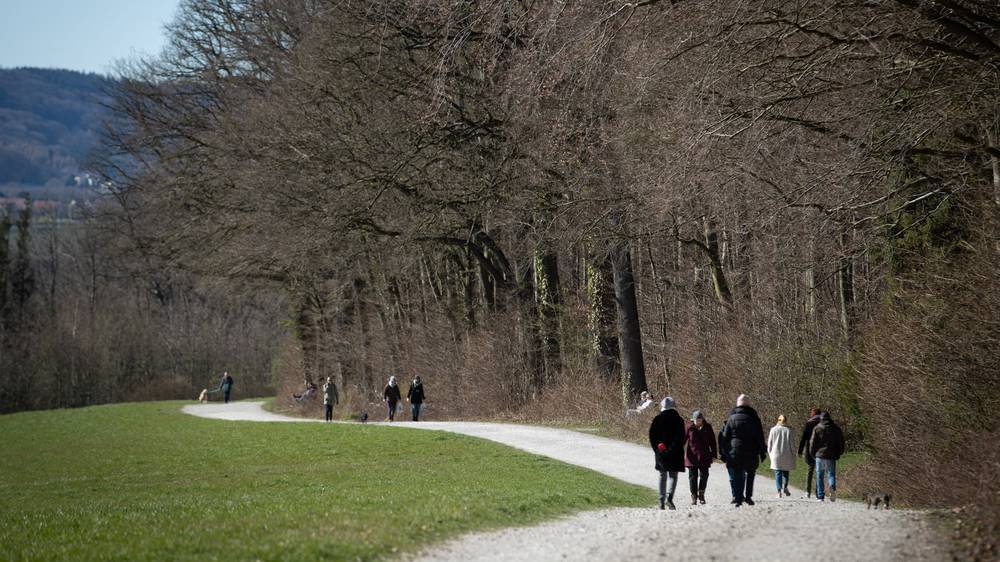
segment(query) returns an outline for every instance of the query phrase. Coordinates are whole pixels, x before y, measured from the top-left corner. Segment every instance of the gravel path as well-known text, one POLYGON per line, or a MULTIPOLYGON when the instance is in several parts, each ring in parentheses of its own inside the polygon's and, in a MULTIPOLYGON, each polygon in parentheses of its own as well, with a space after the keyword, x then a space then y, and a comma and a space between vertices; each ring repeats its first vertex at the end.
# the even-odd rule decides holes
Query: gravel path
MULTIPOLYGON (((822 503, 805 499, 802 492, 794 489, 790 498, 776 499, 772 478, 757 476, 755 491, 757 505, 735 508, 729 504, 728 477, 722 464, 712 467, 705 506, 690 506, 686 475, 681 474, 675 499, 678 510, 638 509, 614 509, 585 512, 535 526, 472 534, 430 547, 410 559, 422 562, 604 560, 745 560, 800 561, 808 560, 937 561, 948 558, 923 512, 906 510, 867 511, 862 504, 851 502, 822 503)), ((657 479, 650 450, 642 446, 561 429, 517 425, 468 422, 396 422, 395 426, 449 431, 487 439, 586 468, 629 482, 656 489, 657 479)), ((261 408, 262 401, 184 406, 183 411, 193 415, 226 420, 320 422, 268 413, 261 408)))

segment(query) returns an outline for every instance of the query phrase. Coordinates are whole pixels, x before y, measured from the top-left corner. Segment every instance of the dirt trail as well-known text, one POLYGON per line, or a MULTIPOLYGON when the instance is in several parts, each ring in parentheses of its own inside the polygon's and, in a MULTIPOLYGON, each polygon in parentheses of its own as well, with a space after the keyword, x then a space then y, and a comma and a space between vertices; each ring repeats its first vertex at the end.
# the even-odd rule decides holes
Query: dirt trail
MULTIPOLYGON (((678 510, 638 509, 615 509, 586 512, 535 526, 472 534, 430 547, 412 558, 423 562, 554 560, 699 560, 745 560, 800 561, 804 560, 933 561, 948 559, 924 513, 910 510, 867 511, 862 504, 851 502, 822 503, 804 498, 803 492, 794 489, 790 498, 777 499, 772 478, 758 476, 755 488, 756 506, 731 507, 728 477, 722 464, 712 468, 705 506, 690 506, 686 475, 681 475, 675 500, 678 510)), ((562 429, 506 424, 470 422, 396 422, 394 426, 447 431, 483 438, 600 472, 630 483, 656 488, 657 481, 651 453, 647 447, 562 429)), ((226 420, 319 422, 264 412, 259 401, 185 406, 182 411, 192 415, 226 420)))

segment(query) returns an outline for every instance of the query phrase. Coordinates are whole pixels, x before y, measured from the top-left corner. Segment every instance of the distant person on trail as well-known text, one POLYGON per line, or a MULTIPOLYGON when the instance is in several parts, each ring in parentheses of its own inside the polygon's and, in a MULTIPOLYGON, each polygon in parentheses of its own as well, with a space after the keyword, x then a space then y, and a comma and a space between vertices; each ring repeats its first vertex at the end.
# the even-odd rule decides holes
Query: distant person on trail
POLYGON ((824 488, 824 476, 829 475, 829 494, 831 502, 835 501, 836 491, 836 462, 844 452, 844 439, 842 431, 839 426, 835 424, 828 412, 823 412, 820 416, 820 420, 813 430, 809 448, 810 452, 815 459, 816 465, 816 498, 820 501, 824 501, 826 496, 824 488))
POLYGON ((219 389, 223 392, 224 399, 224 403, 228 403, 230 399, 230 395, 233 384, 233 378, 227 373, 229 372, 224 372, 220 385, 219 389))
POLYGON ((301 403, 308 399, 313 393, 317 391, 317 386, 310 379, 306 378, 304 382, 305 384, 305 388, 304 392, 300 395, 292 394, 293 398, 296 402, 301 403))
POLYGON ((332 422, 333 406, 337 404, 339 400, 337 389, 331 377, 327 377, 326 381, 323 386, 323 390, 325 411, 325 422, 332 422))
POLYGON ((419 417, 425 397, 424 388, 419 375, 414 377, 407 394, 407 400, 411 405, 411 412, 413 422, 419 421, 419 417))
POLYGON ((811 496, 814 478, 815 460, 809 450, 809 445, 813 430, 820 420, 821 411, 817 408, 813 406, 810 410, 808 419, 803 429, 798 448, 798 455, 803 456, 804 461, 808 467, 806 483, 807 499, 811 496))
POLYGON ((752 498, 755 473, 759 465, 766 457, 766 446, 761 421, 758 414, 750 405, 750 398, 742 393, 737 399, 737 405, 730 413, 719 435, 719 446, 720 456, 725 463, 729 472, 734 504, 738 507, 745 503, 751 506, 755 504, 752 498))
POLYGON ((676 509, 673 500, 677 482, 677 472, 684 472, 684 452, 685 432, 684 421, 676 410, 674 400, 670 397, 665 397, 660 404, 661 412, 653 419, 649 429, 649 440, 655 456, 655 468, 660 473, 659 484, 659 505, 661 510, 668 508, 672 511, 676 509))
POLYGON ((694 410, 691 416, 692 422, 686 430, 685 466, 688 470, 689 484, 691 495, 691 505, 695 505, 699 502, 705 505, 705 493, 710 468, 718 452, 716 437, 712 426, 705 420, 704 416, 700 410, 694 410))
POLYGON ((796 455, 792 447, 793 439, 793 432, 786 424, 786 419, 784 415, 779 415, 776 425, 770 429, 767 442, 767 448, 771 464, 771 469, 775 471, 775 478, 778 498, 791 495, 788 489, 790 471, 794 470, 796 462, 796 455))
POLYGON ((383 398, 388 408, 388 421, 393 421, 398 403, 401 397, 400 390, 397 384, 395 376, 390 376, 388 383, 384 389, 383 394, 383 398))

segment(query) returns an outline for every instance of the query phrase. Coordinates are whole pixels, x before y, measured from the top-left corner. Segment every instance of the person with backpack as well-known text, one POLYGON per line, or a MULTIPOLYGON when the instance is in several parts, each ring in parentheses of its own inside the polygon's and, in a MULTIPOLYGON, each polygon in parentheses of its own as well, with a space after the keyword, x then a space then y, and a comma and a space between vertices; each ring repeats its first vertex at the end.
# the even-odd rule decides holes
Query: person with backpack
POLYGON ((820 420, 821 411, 817 408, 813 406, 810 410, 808 419, 803 429, 798 448, 798 455, 802 457, 808 468, 807 474, 806 485, 807 498, 811 497, 814 477, 815 464, 815 460, 809 451, 809 445, 813 430, 820 420))
POLYGON ((758 414, 750 405, 750 398, 742 393, 737 399, 737 406, 730 412, 719 436, 719 448, 720 456, 725 463, 729 472, 733 498, 732 503, 739 507, 744 503, 751 506, 756 505, 752 498, 755 473, 759 465, 766 457, 766 446, 761 421, 758 414))
POLYGON ((424 388, 419 375, 414 377, 407 394, 407 400, 411 405, 411 412, 412 420, 415 422, 419 421, 419 418, 425 398, 424 388))
POLYGON ((333 406, 337 404, 339 400, 337 389, 331 377, 327 377, 326 381, 323 386, 323 390, 325 411, 325 422, 332 422, 333 406))
POLYGON ((383 394, 383 398, 388 408, 388 421, 394 421, 394 418, 397 406, 401 396, 400 390, 397 384, 395 376, 390 376, 388 383, 384 389, 383 394))
POLYGON ((661 510, 668 508, 672 511, 676 509, 673 499, 677 482, 677 474, 685 470, 684 450, 685 434, 685 428, 683 420, 676 410, 674 400, 670 397, 665 397, 660 404, 661 412, 653 419, 649 429, 649 440, 655 456, 655 467, 659 474, 659 505, 661 510))
POLYGON ((767 442, 767 448, 772 470, 774 470, 778 497, 791 495, 788 489, 790 471, 795 469, 796 456, 793 450, 793 432, 786 424, 786 419, 784 415, 778 415, 777 424, 770 429, 767 442))
POLYGON ((705 420, 704 416, 700 410, 694 410, 691 416, 692 423, 686 428, 685 466, 688 470, 689 484, 691 495, 691 505, 705 504, 705 493, 709 471, 718 451, 715 433, 710 423, 705 420))
POLYGON ((809 449, 816 462, 816 497, 818 501, 825 501, 824 477, 829 476, 829 496, 831 502, 835 501, 837 484, 836 477, 836 462, 844 452, 844 439, 842 430, 833 420, 828 412, 822 412, 819 422, 815 427, 811 436, 809 449))
POLYGON ((230 395, 233 384, 233 379, 228 372, 224 372, 220 385, 219 389, 222 390, 224 397, 224 403, 228 403, 230 399, 230 395))

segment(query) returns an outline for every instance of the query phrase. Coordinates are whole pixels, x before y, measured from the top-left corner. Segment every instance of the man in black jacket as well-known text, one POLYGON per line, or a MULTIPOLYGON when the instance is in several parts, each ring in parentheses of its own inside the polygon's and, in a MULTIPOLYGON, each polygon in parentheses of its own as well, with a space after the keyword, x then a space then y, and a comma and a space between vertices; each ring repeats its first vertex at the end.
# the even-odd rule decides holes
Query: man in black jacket
POLYGON ((810 441, 809 450, 816 462, 816 498, 820 501, 824 501, 825 497, 824 482, 824 476, 829 475, 829 494, 831 502, 835 501, 836 491, 836 462, 841 457, 845 446, 843 434, 839 426, 835 424, 828 412, 823 412, 820 416, 820 420, 814 429, 810 441))
POLYGON ((730 413, 719 435, 719 448, 720 456, 725 463, 729 472, 733 498, 733 502, 738 507, 745 503, 752 506, 754 502, 752 498, 755 473, 758 466, 766 457, 766 444, 761 421, 758 414, 750 405, 749 397, 742 394, 737 398, 737 406, 730 413))
POLYGON ((678 472, 684 472, 684 447, 686 435, 684 421, 676 410, 672 397, 666 397, 661 402, 661 412, 652 421, 649 430, 649 440, 655 456, 655 467, 659 472, 660 510, 667 508, 674 510, 675 506, 672 500, 675 492, 678 472))
POLYGON ((803 429, 798 449, 798 455, 803 456, 804 462, 808 465, 808 470, 806 484, 807 498, 811 496, 812 486, 814 476, 815 464, 815 460, 809 450, 809 445, 813 430, 820 420, 821 411, 814 407, 810 411, 808 420, 803 429))

